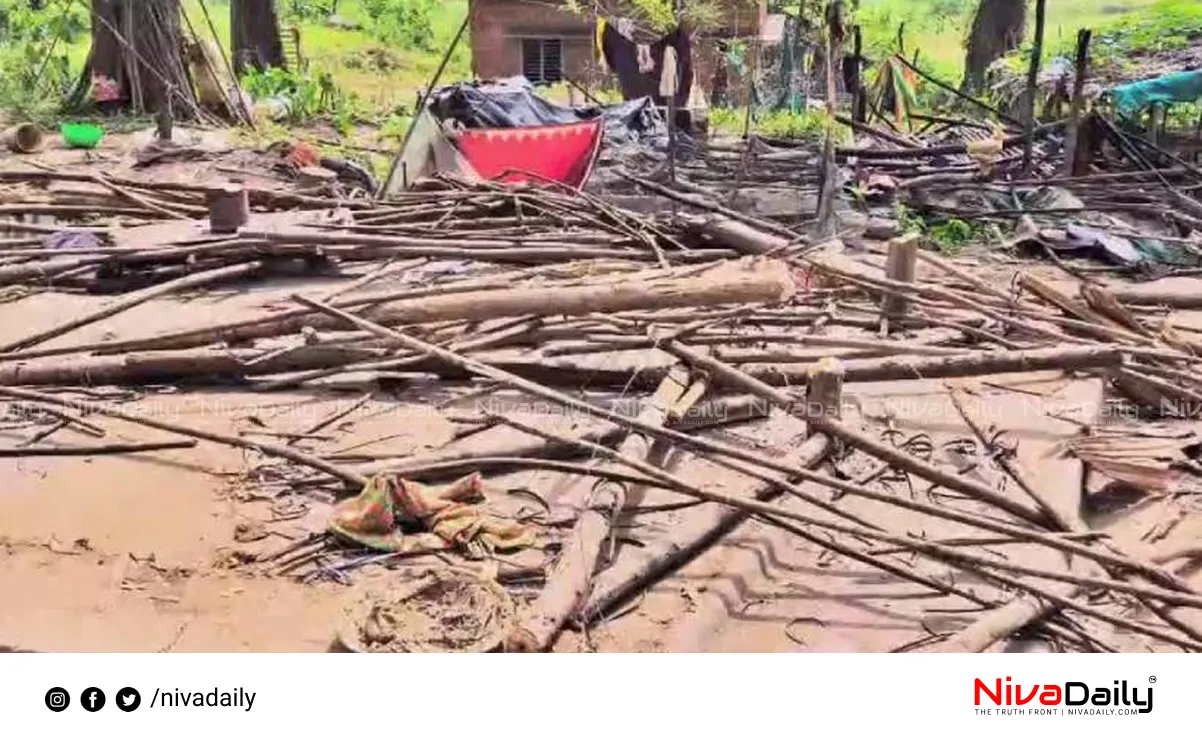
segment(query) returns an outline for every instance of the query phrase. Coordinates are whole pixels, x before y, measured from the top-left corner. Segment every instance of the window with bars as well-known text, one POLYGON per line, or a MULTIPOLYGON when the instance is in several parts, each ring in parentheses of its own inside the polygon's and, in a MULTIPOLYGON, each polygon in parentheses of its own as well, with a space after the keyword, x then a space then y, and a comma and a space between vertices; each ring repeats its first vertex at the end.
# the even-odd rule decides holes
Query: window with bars
POLYGON ((522 39, 523 75, 535 85, 542 85, 560 83, 563 79, 562 41, 558 39, 540 38, 522 39))

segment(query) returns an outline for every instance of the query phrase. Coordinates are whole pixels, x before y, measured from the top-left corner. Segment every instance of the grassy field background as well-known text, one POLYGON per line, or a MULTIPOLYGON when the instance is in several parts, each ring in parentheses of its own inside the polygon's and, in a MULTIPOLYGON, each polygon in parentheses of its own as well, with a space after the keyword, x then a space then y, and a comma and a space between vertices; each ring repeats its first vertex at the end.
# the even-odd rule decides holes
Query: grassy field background
MULTIPOLYGON (((1048 0, 1045 55, 1070 54, 1079 28, 1094 28, 1100 54, 1107 54, 1106 41, 1113 36, 1118 48, 1126 50, 1131 45, 1151 49, 1184 45, 1189 29, 1202 31, 1202 0, 1048 0)), ((414 91, 424 85, 437 66, 440 54, 382 45, 367 32, 335 29, 316 22, 301 25, 303 47, 316 65, 333 73, 340 84, 357 94, 368 105, 381 110, 411 102, 414 91)), ((962 73, 965 35, 977 0, 861 0, 857 20, 862 25, 869 47, 878 53, 895 48, 898 29, 904 22, 907 53, 919 52, 924 63, 943 78, 958 81, 962 73)), ((433 48, 441 50, 449 43, 469 9, 467 0, 442 0, 435 11, 433 48)), ((470 47, 463 44, 452 58, 445 80, 470 79, 470 47)), ((358 0, 343 0, 339 14, 348 21, 366 25, 370 23, 358 0)), ((228 1, 208 0, 223 39, 228 36, 228 1)), ((1028 38, 1034 34, 1034 18, 1028 18, 1028 38)))
MULTIPOLYGON (((1125 31, 1123 42, 1147 48, 1166 48, 1185 43, 1189 29, 1202 29, 1202 0, 1048 0, 1045 33, 1045 55, 1070 54, 1075 45, 1077 29, 1092 28, 1103 45, 1106 36, 1125 31)), ((918 52, 927 66, 944 78, 959 81, 963 71, 964 42, 976 4, 974 0, 861 0, 859 19, 870 47, 877 50, 894 47, 899 26, 905 23, 905 41, 908 54, 918 52)), ((1035 25, 1032 11, 1028 13, 1027 44, 1031 42, 1035 25)))
MULTIPOLYGON (((361 26, 360 30, 337 27, 320 18, 296 19, 287 12, 298 0, 278 0, 285 24, 300 28, 302 52, 310 62, 309 72, 292 83, 306 86, 316 79, 331 81, 341 92, 336 110, 321 111, 334 117, 343 133, 373 129, 378 137, 393 141, 405 130, 419 90, 427 83, 468 11, 468 0, 441 0, 431 5, 429 30, 419 39, 384 39, 368 12, 369 4, 380 0, 341 0, 338 11, 342 23, 361 26)), ((1137 53, 1184 46, 1191 34, 1202 38, 1202 0, 1048 0, 1045 56, 1070 55, 1079 27, 1095 29, 1094 59, 1120 67, 1127 65, 1131 77, 1139 77, 1137 53)), ((947 82, 958 83, 962 74, 964 40, 977 0, 861 0, 855 20, 862 27, 870 55, 879 58, 895 49, 899 28, 903 28, 907 56, 918 53, 921 65, 947 82)), ((455 51, 442 82, 471 78, 470 38, 455 51)), ((230 20, 228 0, 207 0, 206 5, 218 38, 228 46, 230 20)), ((69 46, 68 60, 76 78, 84 63, 89 43, 85 29, 69 46)), ((191 23, 203 35, 208 35, 209 23, 198 0, 183 0, 191 23)), ((766 115, 759 125, 808 128, 813 122, 782 121, 779 116, 766 115)), ((1014 55, 1014 63, 1021 66, 1024 53, 1014 55)), ((1028 36, 1033 35, 1034 21, 1028 18, 1028 36)), ((4 5, 18 0, 0 0, 0 13, 4 5)), ((6 42, 0 38, 0 52, 6 42)))

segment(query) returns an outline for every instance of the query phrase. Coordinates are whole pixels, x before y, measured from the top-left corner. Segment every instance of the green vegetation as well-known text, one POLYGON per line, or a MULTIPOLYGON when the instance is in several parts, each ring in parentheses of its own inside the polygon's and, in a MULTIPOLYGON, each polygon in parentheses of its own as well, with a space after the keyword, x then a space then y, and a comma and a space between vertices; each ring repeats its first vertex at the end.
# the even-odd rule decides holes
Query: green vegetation
MULTIPOLYGON (((795 113, 785 110, 762 112, 755 117, 752 123, 752 131, 763 136, 779 138, 820 140, 825 134, 826 122, 826 113, 823 109, 802 111, 795 113)), ((734 136, 741 136, 746 124, 746 110, 720 108, 710 111, 710 127, 712 131, 734 136)), ((851 131, 846 127, 839 124, 836 128, 837 142, 844 144, 851 140, 851 131)))
POLYGON ((41 120, 52 118, 56 112, 57 102, 68 95, 77 78, 80 66, 72 66, 69 52, 72 45, 86 38, 89 27, 87 8, 77 3, 67 3, 62 9, 31 11, 27 0, 0 0, 0 85, 0 110, 10 111, 26 119, 41 120))
POLYGON ((925 218, 899 202, 895 208, 895 217, 902 234, 917 233, 939 251, 949 256, 957 254, 965 245, 980 244, 988 235, 980 223, 971 223, 957 218, 939 219, 925 218))
MULTIPOLYGON (((1185 46, 1191 37, 1202 35, 1202 4, 1194 0, 1049 0, 1047 7, 1045 46, 1047 56, 1071 56, 1076 42, 1076 31, 1082 27, 1095 30, 1094 52, 1096 61, 1103 62, 1129 58, 1132 53, 1170 50, 1185 46)), ((881 56, 896 49, 899 29, 904 23, 904 40, 908 56, 918 53, 921 66, 942 79, 956 84, 962 77, 965 35, 976 0, 861 0, 857 19, 864 30, 865 42, 871 55, 881 56)), ((1026 29, 1029 37, 1034 35, 1034 22, 1029 22, 1026 29)), ((1030 54, 1028 49, 1016 55, 1016 63, 1030 54)))
MULTIPOLYGON (((278 0, 282 21, 301 30, 301 50, 310 67, 304 73, 275 71, 253 74, 242 82, 254 96, 288 100, 284 124, 322 121, 345 133, 370 129, 380 138, 395 138, 405 131, 420 89, 429 80, 467 13, 469 0, 278 0)), ((0 0, 0 112, 49 121, 78 80, 89 47, 89 18, 82 2, 50 2, 47 10, 31 11, 27 0, 0 0)), ((1052 0, 1048 3, 1047 56, 1070 56, 1079 26, 1095 29, 1094 56, 1096 64, 1130 72, 1139 53, 1173 50, 1202 35, 1202 3, 1197 0, 1052 0)), ((907 57, 917 54, 922 67, 953 84, 961 79, 964 34, 977 0, 859 0, 854 19, 862 26, 868 53, 879 65, 897 50, 900 29, 907 57)), ((821 137, 825 124, 823 112, 758 114, 752 128, 768 136, 821 137)), ((894 70, 878 67, 867 80, 892 89, 896 116, 901 117, 930 91, 930 86, 916 85, 916 90, 894 70)), ((649 24, 663 26, 671 21, 671 0, 634 0, 649 24)), ((444 82, 470 78, 470 45, 462 44, 451 57, 444 82)), ((717 110, 711 113, 711 126, 720 132, 742 133, 745 111, 717 110)), ((206 0, 214 27, 224 43, 229 37, 229 0, 206 0)), ((716 0, 691 0, 686 6, 694 21, 703 26, 716 21, 716 0)), ((209 24, 196 0, 183 0, 193 27, 206 35, 209 24)), ((1020 50, 1011 59, 1018 68, 1029 51, 1020 50)), ((563 98, 567 89, 557 89, 549 95, 563 98)))

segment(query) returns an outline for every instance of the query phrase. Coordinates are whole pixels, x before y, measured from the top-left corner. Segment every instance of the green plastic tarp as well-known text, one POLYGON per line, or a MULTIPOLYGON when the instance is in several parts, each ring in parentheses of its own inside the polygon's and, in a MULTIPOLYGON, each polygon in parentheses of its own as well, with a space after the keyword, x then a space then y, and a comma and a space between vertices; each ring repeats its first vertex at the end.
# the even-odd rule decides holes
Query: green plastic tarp
POLYGON ((1125 117, 1130 117, 1155 104, 1188 103, 1202 99, 1202 69, 1171 74, 1158 78, 1123 85, 1112 88, 1109 92, 1118 112, 1125 117))

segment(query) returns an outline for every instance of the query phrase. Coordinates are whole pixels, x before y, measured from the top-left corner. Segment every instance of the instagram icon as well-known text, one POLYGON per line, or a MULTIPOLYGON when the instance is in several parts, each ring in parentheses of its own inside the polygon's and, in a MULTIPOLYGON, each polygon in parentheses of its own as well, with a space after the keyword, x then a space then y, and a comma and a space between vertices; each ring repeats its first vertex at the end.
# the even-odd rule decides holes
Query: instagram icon
POLYGON ((59 712, 65 710, 70 704, 70 695, 66 690, 60 687, 54 687, 47 691, 45 697, 45 702, 48 709, 55 712, 59 712))

